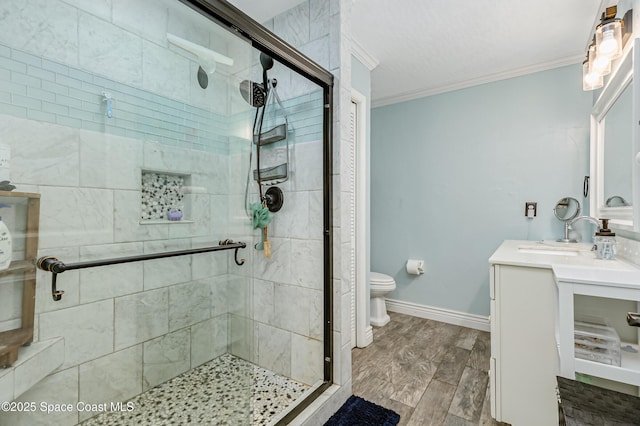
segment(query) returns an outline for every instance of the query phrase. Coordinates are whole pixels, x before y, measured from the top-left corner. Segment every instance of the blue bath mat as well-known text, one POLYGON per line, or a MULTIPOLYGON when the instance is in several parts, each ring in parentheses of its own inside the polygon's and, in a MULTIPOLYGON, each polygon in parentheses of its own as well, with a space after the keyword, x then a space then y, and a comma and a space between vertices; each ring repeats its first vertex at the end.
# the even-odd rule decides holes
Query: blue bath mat
POLYGON ((400 419, 400 415, 391 410, 375 404, 356 396, 351 395, 343 405, 328 421, 324 426, 354 426, 358 425, 375 426, 393 426, 397 425, 400 419))

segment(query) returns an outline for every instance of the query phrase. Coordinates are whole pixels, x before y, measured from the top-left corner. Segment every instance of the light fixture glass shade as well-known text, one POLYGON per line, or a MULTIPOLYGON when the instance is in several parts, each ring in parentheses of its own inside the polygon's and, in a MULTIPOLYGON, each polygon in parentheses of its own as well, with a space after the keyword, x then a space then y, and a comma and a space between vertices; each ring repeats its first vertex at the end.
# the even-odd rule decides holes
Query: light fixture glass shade
POLYGON ((614 20, 614 21, 598 25, 596 29, 596 44, 598 56, 608 56, 611 60, 616 59, 621 56, 622 50, 622 24, 621 20, 614 20))
POLYGON ((607 75, 611 72, 611 60, 610 56, 598 54, 597 51, 596 46, 593 44, 589 46, 588 57, 590 70, 593 72, 596 72, 602 75, 602 76, 607 75))
POLYGON ((590 63, 587 59, 583 63, 583 90, 586 91, 594 90, 603 87, 603 76, 599 73, 591 70, 590 63))

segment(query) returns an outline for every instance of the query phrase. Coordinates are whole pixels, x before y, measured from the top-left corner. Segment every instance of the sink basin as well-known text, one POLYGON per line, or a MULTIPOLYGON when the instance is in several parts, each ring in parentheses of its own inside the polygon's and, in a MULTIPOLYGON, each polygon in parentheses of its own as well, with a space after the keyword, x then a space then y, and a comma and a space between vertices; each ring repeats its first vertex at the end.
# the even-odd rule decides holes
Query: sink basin
POLYGON ((522 253, 537 254, 546 255, 569 256, 578 256, 579 252, 579 249, 574 247, 560 247, 546 246, 540 245, 542 246, 522 246, 518 247, 518 252, 522 253))

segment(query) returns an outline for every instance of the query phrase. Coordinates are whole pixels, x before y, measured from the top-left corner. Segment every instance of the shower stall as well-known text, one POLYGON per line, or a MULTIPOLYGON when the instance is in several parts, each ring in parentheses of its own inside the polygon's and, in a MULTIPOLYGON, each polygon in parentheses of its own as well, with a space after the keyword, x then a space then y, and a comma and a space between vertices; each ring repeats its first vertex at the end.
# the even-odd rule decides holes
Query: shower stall
POLYGON ((0 4, 0 179, 0 203, 11 206, 1 214, 11 233, 12 263, 0 273, 0 403, 0 425, 207 424, 251 425, 286 424, 332 383, 331 149, 333 76, 224 1, 188 0, 85 2, 66 0, 30 0, 0 4))

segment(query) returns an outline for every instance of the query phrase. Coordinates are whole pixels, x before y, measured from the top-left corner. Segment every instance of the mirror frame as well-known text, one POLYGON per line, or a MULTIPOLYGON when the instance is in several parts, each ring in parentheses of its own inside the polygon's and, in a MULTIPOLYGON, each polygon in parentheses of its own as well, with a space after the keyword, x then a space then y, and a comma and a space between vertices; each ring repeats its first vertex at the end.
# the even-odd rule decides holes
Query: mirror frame
POLYGON ((638 123, 638 96, 639 90, 636 83, 632 88, 632 133, 632 152, 628 152, 632 173, 632 206, 610 207, 605 206, 604 193, 604 127, 601 122, 628 85, 634 80, 640 84, 640 79, 636 74, 640 72, 640 67, 634 67, 638 63, 640 52, 640 39, 632 39, 625 47, 622 57, 617 61, 605 86, 599 95, 593 106, 591 115, 590 144, 590 171, 592 187, 590 198, 590 214, 599 218, 608 218, 612 227, 632 231, 640 231, 640 183, 637 179, 640 175, 636 158, 640 149, 638 126, 633 124, 638 123))

